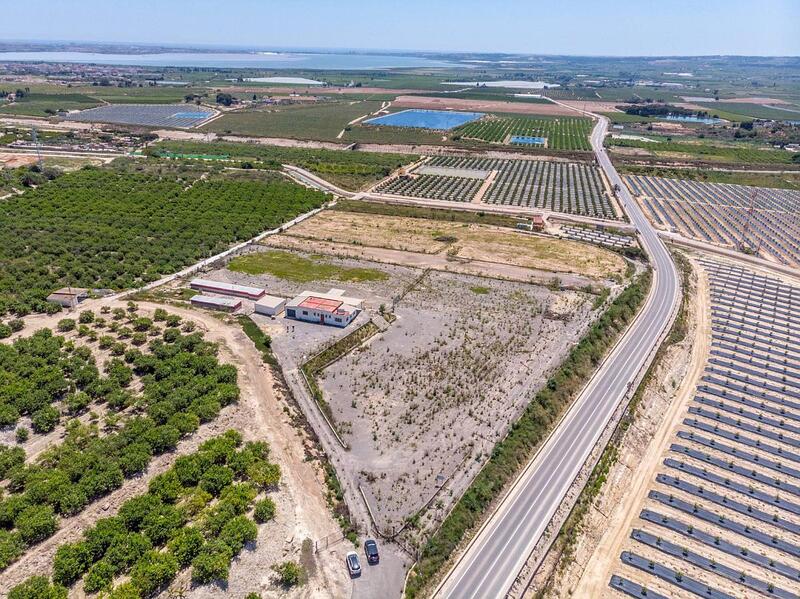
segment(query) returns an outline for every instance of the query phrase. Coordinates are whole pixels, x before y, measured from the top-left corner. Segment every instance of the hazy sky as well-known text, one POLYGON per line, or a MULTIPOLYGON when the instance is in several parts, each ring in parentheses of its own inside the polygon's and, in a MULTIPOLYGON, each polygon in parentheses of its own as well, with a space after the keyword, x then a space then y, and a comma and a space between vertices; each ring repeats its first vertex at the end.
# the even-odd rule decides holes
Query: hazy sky
POLYGON ((0 0, 0 39, 17 39, 210 44, 277 47, 384 48, 427 50, 602 55, 696 55, 701 54, 800 55, 800 0, 443 0, 106 0, 0 0))

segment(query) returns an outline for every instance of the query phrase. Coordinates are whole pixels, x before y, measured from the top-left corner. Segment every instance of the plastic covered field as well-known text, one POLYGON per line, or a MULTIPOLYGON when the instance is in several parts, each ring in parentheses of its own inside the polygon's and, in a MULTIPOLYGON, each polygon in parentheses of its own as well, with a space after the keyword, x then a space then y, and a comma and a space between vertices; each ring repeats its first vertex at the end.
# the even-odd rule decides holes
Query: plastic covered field
POLYGON ((215 114, 212 110, 194 106, 190 111, 186 109, 185 105, 166 104, 121 104, 115 105, 111 104, 70 114, 63 117, 67 120, 159 127, 186 128, 198 127, 215 114))
POLYGON ((518 135, 514 135, 510 137, 509 143, 513 144, 524 145, 545 145, 547 139, 543 137, 530 136, 518 135))
POLYGON ((418 128, 438 130, 448 130, 479 119, 485 115, 483 113, 450 111, 426 110, 413 109, 389 114, 364 121, 365 124, 412 128, 418 128))

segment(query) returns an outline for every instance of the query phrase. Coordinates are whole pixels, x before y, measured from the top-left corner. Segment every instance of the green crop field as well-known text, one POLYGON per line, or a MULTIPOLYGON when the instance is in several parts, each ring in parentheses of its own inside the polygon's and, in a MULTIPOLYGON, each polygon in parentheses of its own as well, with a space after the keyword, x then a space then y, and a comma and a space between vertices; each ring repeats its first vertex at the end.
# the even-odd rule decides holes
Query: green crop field
POLYGON ((21 99, 13 103, 0 103, 0 114, 44 116, 63 110, 71 110, 91 108, 100 104, 99 100, 80 93, 43 93, 33 92, 26 95, 21 99))
POLYGON ((760 104, 741 103, 720 101, 712 103, 697 103, 710 111, 708 113, 719 114, 721 110, 723 114, 732 113, 738 116, 772 120, 800 120, 800 107, 794 106, 787 106, 788 110, 759 105, 760 104))
POLYGON ((591 151, 589 137, 592 127, 591 119, 571 117, 551 118, 508 117, 491 117, 463 125, 454 131, 453 135, 494 143, 502 143, 510 135, 516 135, 546 137, 548 141, 547 148, 555 150, 584 151, 591 151))
POLYGON ((338 134, 353 120, 378 110, 381 105, 378 101, 357 101, 353 101, 291 106, 230 112, 206 125, 202 130, 233 134, 327 140, 335 140, 338 134))
POLYGON ((279 169, 283 163, 292 164, 309 170, 343 188, 357 190, 370 185, 385 177, 395 169, 415 161, 420 157, 413 155, 319 149, 293 148, 251 144, 188 142, 169 141, 159 143, 149 148, 149 153, 171 152, 179 154, 211 154, 226 155, 230 158, 245 161, 254 161, 256 167, 279 169))
POLYGON ((236 272, 241 272, 252 275, 267 274, 283 279, 295 282, 303 283, 323 280, 345 282, 376 281, 386 280, 389 275, 376 269, 347 267, 339 266, 326 261, 320 256, 313 256, 309 258, 292 253, 279 250, 271 250, 266 252, 252 253, 234 258, 228 265, 229 269, 236 272))
POLYGON ((793 153, 781 150, 772 150, 743 145, 737 146, 723 146, 704 143, 680 142, 661 142, 655 143, 624 139, 609 139, 610 146, 641 148, 652 152, 654 156, 667 158, 680 157, 713 162, 723 162, 765 164, 792 164, 793 153))
POLYGON ((0 202, 0 314, 11 311, 19 314, 47 309, 43 299, 53 290, 67 284, 80 287, 123 289, 151 281, 225 249, 235 242, 253 237, 323 203, 326 195, 289 182, 278 179, 265 182, 218 178, 195 182, 191 187, 173 178, 162 178, 154 174, 115 172, 109 169, 84 169, 61 177, 27 192, 0 202))

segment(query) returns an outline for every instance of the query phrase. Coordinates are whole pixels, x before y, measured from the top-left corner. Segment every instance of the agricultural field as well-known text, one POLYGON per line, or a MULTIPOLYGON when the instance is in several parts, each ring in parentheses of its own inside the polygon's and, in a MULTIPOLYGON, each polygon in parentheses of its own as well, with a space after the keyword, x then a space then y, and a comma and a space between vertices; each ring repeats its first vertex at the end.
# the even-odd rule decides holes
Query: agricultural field
POLYGON ((49 116, 61 111, 76 110, 91 108, 101 104, 101 101, 81 93, 61 91, 63 92, 51 94, 32 92, 27 94, 22 98, 12 103, 0 102, 0 115, 37 116, 49 116))
POLYGON ((727 184, 707 183, 642 176, 627 176, 625 181, 656 226, 673 230, 687 237, 742 250, 783 264, 800 265, 800 191, 763 188, 727 184), (752 204, 753 214, 749 213, 752 204))
POLYGON ((799 308, 800 289, 770 277, 761 276, 740 267, 701 260, 709 280, 712 335, 704 372, 687 409, 670 433, 646 495, 641 497, 633 524, 608 584, 626 596, 670 596, 689 593, 714 597, 749 597, 754 596, 795 597, 799 577, 800 527, 798 523, 800 484, 797 449, 800 444, 800 403, 800 349, 792 332, 799 308))
POLYGON ((732 113, 746 117, 771 120, 800 120, 800 107, 796 106, 788 106, 785 108, 740 102, 726 102, 722 100, 718 102, 708 103, 696 103, 706 108, 711 112, 717 113, 720 111, 732 113))
POLYGON ((775 165, 792 164, 794 154, 789 151, 769 149, 742 144, 736 145, 715 145, 699 141, 695 142, 683 141, 644 142, 643 140, 617 139, 608 139, 612 153, 622 154, 615 149, 621 148, 625 149, 630 148, 642 150, 642 156, 670 159, 693 160, 718 163, 742 163, 775 165))
POLYGON ((67 174, 18 196, 13 196, 0 203, 0 312, 21 314, 49 309, 43 299, 52 291, 65 285, 93 288, 125 289, 158 279, 200 259, 217 253, 237 241, 247 239, 322 204, 327 196, 276 176, 260 181, 214 176, 200 181, 200 176, 183 178, 172 173, 162 178, 159 174, 103 168, 82 170, 67 174))
POLYGON ((381 103, 376 101, 343 101, 317 104, 290 106, 265 109, 250 109, 230 112, 202 127, 202 130, 225 134, 249 135, 306 139, 335 140, 341 131, 345 129, 351 121, 380 109, 381 103))
POLYGON ((281 147, 253 144, 217 143, 162 141, 148 148, 149 153, 156 156, 167 153, 174 155, 217 155, 224 159, 233 159, 244 162, 250 162, 252 166, 259 168, 280 169, 282 164, 287 163, 304 168, 345 189, 359 190, 384 178, 396 169, 419 159, 414 155, 281 147))
POLYGON ((493 143, 507 144, 512 136, 542 137, 547 139, 546 148, 554 150, 583 151, 590 151, 589 137, 592 127, 592 121, 587 118, 574 118, 562 117, 540 118, 513 116, 493 116, 475 122, 467 124, 455 130, 453 134, 466 139, 473 139, 493 143))
POLYGON ((589 164, 530 160, 455 157, 451 156, 436 156, 427 161, 423 168, 439 168, 444 172, 451 171, 453 176, 421 175, 414 174, 389 180, 375 190, 382 192, 438 200, 468 202, 473 200, 483 181, 472 176, 458 176, 460 169, 497 173, 480 200, 485 203, 535 208, 612 219, 619 218, 611 202, 598 168, 589 164))
POLYGON ((69 595, 114 590, 115 596, 147 597, 166 590, 192 597, 206 597, 222 584, 238 595, 281 587, 280 572, 270 570, 289 559, 306 565, 298 571, 317 589, 322 569, 325 584, 344 592, 345 577, 338 565, 340 558, 307 555, 308 534, 320 538, 338 527, 326 508, 322 488, 295 429, 283 420, 282 407, 277 403, 252 343, 231 339, 217 319, 193 311, 113 302, 96 311, 85 310, 71 318, 50 317, 58 333, 43 329, 0 346, 3 426, 0 453, 5 492, 0 503, 0 586, 12 596, 45 597, 43 588, 69 595), (303 503, 304 515, 294 512, 303 503), (241 383, 238 369, 246 371, 241 383))

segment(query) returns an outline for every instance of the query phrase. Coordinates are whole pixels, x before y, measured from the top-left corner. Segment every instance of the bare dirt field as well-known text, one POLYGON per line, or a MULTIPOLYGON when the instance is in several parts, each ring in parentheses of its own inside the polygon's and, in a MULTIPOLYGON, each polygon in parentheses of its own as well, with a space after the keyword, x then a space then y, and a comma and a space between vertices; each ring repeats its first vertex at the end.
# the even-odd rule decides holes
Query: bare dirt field
POLYGON ((457 98, 447 98, 401 95, 393 103, 393 107, 402 108, 435 109, 444 110, 468 110, 484 112, 494 112, 564 116, 574 116, 575 112, 569 108, 555 104, 512 102, 461 99, 457 98))
MULTIPOLYGON (((236 323, 229 323, 208 312, 169 306, 168 311, 194 323, 206 340, 218 343, 220 362, 237 365, 240 394, 239 402, 225 407, 218 417, 181 442, 175 451, 154 458, 143 475, 125 480, 122 487, 88 506, 76 516, 62 519, 55 535, 31 548, 17 561, 0 574, 0 596, 33 574, 50 574, 55 549, 63 543, 74 541, 97 519, 113 515, 126 499, 145 492, 150 479, 169 468, 177 456, 194 451, 204 440, 230 429, 238 430, 246 440, 263 440, 269 442, 271 460, 280 466, 282 475, 280 487, 271 495, 277 506, 276 519, 260 526, 256 543, 248 545, 231 566, 229 582, 224 585, 196 586, 191 584, 188 570, 182 571, 161 597, 183 596, 199 598, 225 596, 241 597, 250 592, 260 592, 262 597, 340 597, 349 595, 352 584, 342 566, 346 546, 339 544, 315 554, 303 550, 304 541, 307 548, 321 538, 340 533, 327 505, 324 482, 318 463, 308 458, 313 452, 313 445, 305 433, 297 428, 295 407, 286 398, 256 349, 236 323), (309 570, 309 583, 288 592, 278 585, 269 566, 288 559, 302 560, 309 570)), ((53 327, 65 314, 36 318, 36 328, 53 327)), ((42 450, 40 436, 32 435, 25 448, 34 455, 42 450)), ((141 303, 141 315, 150 315, 157 305, 141 303)), ((101 366, 108 356, 89 343, 101 366)), ((63 431, 63 426, 47 437, 47 442, 58 442, 63 431)), ((84 596, 79 583, 70 596, 84 596)), ((123 308, 124 303, 110 301, 106 305, 123 308)), ((22 334, 30 334, 34 329, 30 326, 22 334)))
POLYGON ((381 528, 399 527, 446 483, 430 516, 437 519, 461 493, 510 422, 517 416, 590 321, 591 297, 575 292, 552 292, 542 287, 430 272, 408 293, 395 309, 397 319, 387 330, 324 371, 321 383, 337 424, 350 446, 350 454, 360 466, 360 482, 381 528))
POLYGON ((38 158, 35 155, 14 153, 0 153, 0 168, 16 168, 20 166, 24 166, 36 163, 38 158))
POLYGON ((452 257, 559 273, 569 273, 597 279, 620 276, 625 272, 625 261, 617 254, 588 244, 556 239, 542 235, 532 235, 501 227, 402 217, 349 213, 338 211, 324 211, 271 241, 281 243, 281 238, 297 238, 370 247, 379 247, 426 254, 446 253, 452 257))

